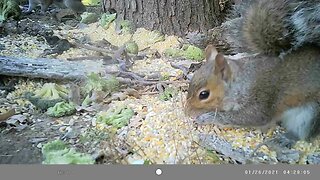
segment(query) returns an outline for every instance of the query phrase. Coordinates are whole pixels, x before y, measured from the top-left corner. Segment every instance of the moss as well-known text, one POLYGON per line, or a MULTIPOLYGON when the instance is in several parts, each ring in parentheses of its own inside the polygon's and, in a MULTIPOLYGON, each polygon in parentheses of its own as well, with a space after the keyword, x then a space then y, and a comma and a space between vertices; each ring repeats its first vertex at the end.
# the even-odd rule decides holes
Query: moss
POLYGON ((203 60, 204 58, 204 51, 199 48, 192 45, 184 45, 181 49, 177 49, 171 48, 166 49, 164 53, 165 53, 166 56, 169 56, 174 58, 181 57, 188 59, 199 61, 203 60))
POLYGON ((179 49, 169 48, 165 50, 164 53, 167 57, 168 56, 175 58, 184 56, 183 55, 183 51, 179 49))
POLYGON ((100 20, 100 24, 103 28, 108 29, 110 24, 110 23, 114 21, 116 17, 116 13, 112 14, 109 14, 105 13, 103 14, 102 15, 100 20))
POLYGON ((165 41, 165 35, 161 33, 160 32, 155 30, 156 31, 152 31, 152 33, 154 36, 154 43, 158 42, 165 41))
POLYGON ((143 164, 146 165, 151 165, 153 163, 148 159, 146 160, 145 160, 143 164))
POLYGON ((42 151, 43 154, 46 154, 50 152, 51 151, 63 150, 63 149, 67 148, 67 146, 63 141, 59 140, 54 140, 56 141, 49 142, 43 146, 42 151))
POLYGON ((48 115, 52 117, 59 117, 71 115, 75 113, 76 112, 75 105, 72 103, 60 102, 58 103, 57 103, 52 107, 49 108, 47 112, 48 115))
POLYGON ((87 78, 87 80, 86 84, 84 88, 85 93, 88 93, 92 91, 93 90, 99 91, 103 91, 107 94, 114 92, 114 91, 118 90, 119 86, 119 81, 113 76, 111 76, 108 78, 107 79, 102 77, 95 73, 91 73, 87 78))
POLYGON ((174 88, 169 87, 165 89, 164 92, 163 91, 160 95, 160 99, 164 101, 168 101, 170 99, 174 96, 175 96, 177 92, 176 91, 174 88))
POLYGON ((85 107, 86 106, 90 105, 92 103, 92 99, 90 98, 90 94, 87 94, 87 95, 83 101, 81 105, 85 107))
POLYGON ((85 86, 82 89, 83 94, 86 96, 83 102, 82 103, 83 106, 86 106, 92 103, 92 99, 91 98, 93 93, 95 92, 104 93, 105 95, 105 97, 118 90, 120 85, 119 81, 113 76, 109 76, 106 78, 102 77, 99 75, 95 73, 90 73, 92 74, 88 75, 85 86))
POLYGON ((51 107, 53 107, 56 103, 61 102, 68 100, 68 96, 69 92, 67 89, 62 86, 58 85, 54 83, 45 83, 42 88, 35 91, 35 93, 29 92, 25 93, 25 98, 29 100, 33 105, 42 110, 46 110, 51 107))
POLYGON ((74 149, 68 147, 63 141, 59 140, 54 140, 56 141, 49 142, 43 146, 42 150, 42 154, 43 154, 45 160, 41 163, 46 164, 94 164, 94 161, 92 157, 88 154, 76 152, 74 149))
POLYGON ((163 74, 162 72, 160 79, 161 81, 165 81, 170 79, 170 74, 168 72, 164 72, 163 74))
POLYGON ((184 57, 186 57, 188 59, 197 60, 195 61, 200 61, 204 59, 204 54, 203 50, 202 50, 199 48, 191 45, 189 46, 188 46, 186 50, 184 52, 184 57))
POLYGON ((54 105, 60 102, 62 102, 65 100, 61 99, 49 100, 44 100, 40 98, 34 97, 34 94, 30 93, 26 93, 26 96, 29 101, 36 107, 41 110, 44 111, 51 107, 56 106, 54 105))
POLYGON ((81 23, 88 24, 90 24, 96 22, 98 19, 99 18, 97 14, 95 13, 84 12, 81 16, 81 23))
POLYGON ((94 128, 92 130, 91 128, 89 129, 83 134, 81 134, 79 138, 80 142, 81 143, 83 144, 87 142, 102 141, 106 141, 110 137, 108 133, 108 132, 98 130, 94 128))
POLYGON ((137 43, 133 42, 134 41, 131 41, 127 42, 125 46, 128 53, 134 54, 138 54, 138 47, 137 43))
POLYGON ((87 6, 90 5, 91 6, 95 6, 100 4, 101 0, 82 0, 82 3, 87 6))
POLYGON ((64 87, 60 85, 53 83, 45 83, 41 89, 35 91, 35 97, 38 97, 45 100, 63 99, 68 99, 68 97, 69 91, 64 87))
POLYGON ((16 18, 20 17, 21 13, 21 10, 17 1, 15 0, 1 0, 0 3, 0 23, 4 22, 6 20, 11 17, 16 18))
POLYGON ((219 157, 215 152, 208 150, 207 150, 205 158, 207 162, 209 162, 211 164, 220 164, 222 162, 219 157))
POLYGON ((120 26, 122 33, 127 34, 133 34, 135 31, 135 27, 133 23, 131 21, 127 20, 123 20, 121 21, 120 22, 120 26))
POLYGON ((134 112, 132 109, 128 108, 119 107, 114 109, 109 109, 108 111, 104 112, 100 112, 97 116, 97 122, 101 122, 116 128, 121 128, 127 125, 130 119, 134 114, 134 112))
POLYGON ((145 37, 149 39, 148 40, 150 41, 150 43, 154 44, 158 42, 165 41, 165 35, 156 30, 152 31, 151 30, 148 34, 147 33, 145 37))

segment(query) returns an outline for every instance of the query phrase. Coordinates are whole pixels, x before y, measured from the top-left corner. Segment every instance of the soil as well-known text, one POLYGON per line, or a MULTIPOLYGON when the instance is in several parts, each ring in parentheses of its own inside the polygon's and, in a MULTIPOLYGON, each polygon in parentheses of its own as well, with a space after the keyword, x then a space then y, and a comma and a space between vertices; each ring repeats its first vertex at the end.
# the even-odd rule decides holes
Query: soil
MULTIPOLYGON (((82 121, 78 121, 70 120, 79 117, 78 115, 70 116, 59 118, 52 118, 40 112, 34 111, 33 110, 31 117, 27 118, 26 122, 20 123, 16 125, 1 123, 0 130, 0 164, 41 164, 44 159, 42 155, 41 149, 45 143, 58 139, 61 139, 71 146, 76 147, 77 150, 83 152, 89 152, 93 153, 94 150, 91 146, 86 146, 80 143, 81 131, 86 131, 89 125, 90 127, 91 121, 87 120, 82 121), (66 131, 68 127, 73 129, 71 134, 66 131), (18 128, 23 127, 25 128, 18 128)), ((97 138, 93 137, 97 142, 91 141, 90 145, 98 144, 97 138)), ((22 114, 27 114, 26 112, 22 114)))
POLYGON ((50 119, 45 119, 36 125, 28 125, 28 127, 23 130, 19 132, 12 128, 8 130, 3 130, 0 134, 0 153, 1 151, 0 160, 0 164, 38 164, 42 162, 43 158, 42 159, 41 148, 37 148, 38 143, 31 143, 34 138, 52 138, 58 136, 54 131, 50 131, 47 125, 50 119))

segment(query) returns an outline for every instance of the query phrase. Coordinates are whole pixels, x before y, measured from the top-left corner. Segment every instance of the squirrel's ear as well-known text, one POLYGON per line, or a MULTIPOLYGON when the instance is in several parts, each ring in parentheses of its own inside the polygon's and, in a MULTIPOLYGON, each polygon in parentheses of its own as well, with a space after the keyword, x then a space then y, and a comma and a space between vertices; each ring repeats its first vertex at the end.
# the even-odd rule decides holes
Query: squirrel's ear
POLYGON ((205 51, 206 59, 207 63, 209 61, 214 61, 218 53, 217 49, 211 44, 210 44, 206 47, 205 51))
POLYGON ((218 53, 215 58, 215 62, 214 73, 216 75, 221 75, 221 78, 226 81, 228 80, 228 64, 226 59, 225 59, 223 54, 218 53))

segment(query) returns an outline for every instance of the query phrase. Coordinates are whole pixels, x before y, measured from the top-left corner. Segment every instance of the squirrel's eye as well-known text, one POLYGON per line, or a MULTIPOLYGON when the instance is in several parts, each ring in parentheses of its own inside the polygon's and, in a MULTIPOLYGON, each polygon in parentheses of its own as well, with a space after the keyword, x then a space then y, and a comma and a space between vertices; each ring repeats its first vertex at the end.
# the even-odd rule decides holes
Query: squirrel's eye
POLYGON ((209 91, 205 90, 206 91, 201 91, 199 95, 199 99, 202 100, 207 99, 209 97, 210 93, 209 91))

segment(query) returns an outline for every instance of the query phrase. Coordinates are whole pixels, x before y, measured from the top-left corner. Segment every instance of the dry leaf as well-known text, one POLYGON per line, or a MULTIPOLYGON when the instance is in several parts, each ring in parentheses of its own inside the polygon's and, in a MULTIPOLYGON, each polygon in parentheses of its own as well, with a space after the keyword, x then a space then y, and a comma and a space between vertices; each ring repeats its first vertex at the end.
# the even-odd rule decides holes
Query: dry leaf
POLYGON ((3 121, 7 120, 7 119, 15 114, 15 109, 11 109, 5 112, 1 113, 0 114, 0 122, 3 121))

